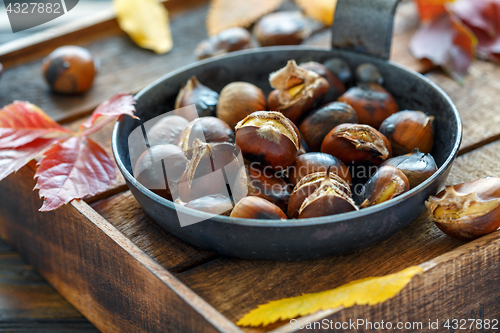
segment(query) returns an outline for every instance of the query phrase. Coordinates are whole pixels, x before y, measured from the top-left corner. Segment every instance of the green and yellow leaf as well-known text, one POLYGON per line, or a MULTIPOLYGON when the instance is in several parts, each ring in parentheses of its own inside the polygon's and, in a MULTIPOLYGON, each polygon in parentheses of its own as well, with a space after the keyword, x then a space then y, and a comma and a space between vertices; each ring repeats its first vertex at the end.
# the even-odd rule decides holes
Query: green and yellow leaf
POLYGON ((296 0, 297 5, 302 8, 307 15, 319 21, 328 26, 332 25, 336 6, 337 4, 337 0, 296 0))
POLYGON ((169 23, 168 13, 164 6, 156 0, 114 0, 113 5, 116 11, 117 19, 121 29, 125 31, 132 39, 136 44, 143 48, 150 49, 159 54, 165 53, 171 50, 173 46, 172 38, 169 23))
POLYGON ((314 313, 318 311, 339 307, 347 308, 356 305, 372 305, 381 303, 393 297, 401 291, 411 280, 413 276, 422 274, 423 268, 416 266, 412 266, 400 272, 381 277, 372 277, 350 282, 337 288, 327 291, 317 293, 305 294, 301 296, 274 301, 259 306, 247 314, 238 321, 236 325, 243 326, 265 326, 273 323, 279 320, 286 320, 314 313))

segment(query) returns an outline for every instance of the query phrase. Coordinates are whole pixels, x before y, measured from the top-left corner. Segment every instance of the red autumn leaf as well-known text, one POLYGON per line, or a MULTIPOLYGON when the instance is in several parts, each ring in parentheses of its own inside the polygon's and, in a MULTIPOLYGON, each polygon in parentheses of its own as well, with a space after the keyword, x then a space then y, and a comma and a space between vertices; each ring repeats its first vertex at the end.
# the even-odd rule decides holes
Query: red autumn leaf
POLYGON ((115 179, 116 173, 114 164, 100 145, 94 141, 85 137, 73 137, 61 143, 57 143, 44 154, 45 156, 38 164, 38 168, 34 178, 38 178, 35 189, 39 189, 40 197, 44 197, 44 202, 39 211, 48 211, 56 209, 74 199, 79 199, 105 191, 111 182, 115 179))
POLYGON ((113 96, 108 100, 100 104, 94 111, 92 115, 82 126, 88 128, 92 127, 100 117, 104 116, 111 117, 124 115, 128 115, 134 118, 138 118, 134 116, 135 108, 134 106, 135 102, 135 97, 126 93, 118 93, 113 96))
POLYGON ((452 14, 445 13, 427 24, 422 24, 411 40, 410 48, 414 56, 421 59, 425 58, 431 60, 434 64, 439 65, 455 79, 460 80, 466 73, 469 66, 475 57, 475 50, 477 41, 474 35, 467 26, 466 26, 452 14))
POLYGON ((0 148, 15 148, 25 145, 34 140, 52 132, 67 133, 71 132, 52 120, 48 115, 35 105, 25 102, 16 101, 0 110, 0 148))
POLYGON ((500 0, 458 0, 450 8, 472 31, 478 39, 477 52, 480 57, 500 62, 500 0))
POLYGON ((12 149, 0 149, 0 181, 12 173, 16 172, 29 162, 31 160, 37 156, 42 154, 43 151, 47 149, 50 145, 57 141, 57 139, 51 139, 39 138, 22 146, 12 149))
POLYGON ((430 22, 441 15, 446 12, 446 4, 451 0, 416 0, 416 1, 420 16, 420 19, 425 22, 430 22))

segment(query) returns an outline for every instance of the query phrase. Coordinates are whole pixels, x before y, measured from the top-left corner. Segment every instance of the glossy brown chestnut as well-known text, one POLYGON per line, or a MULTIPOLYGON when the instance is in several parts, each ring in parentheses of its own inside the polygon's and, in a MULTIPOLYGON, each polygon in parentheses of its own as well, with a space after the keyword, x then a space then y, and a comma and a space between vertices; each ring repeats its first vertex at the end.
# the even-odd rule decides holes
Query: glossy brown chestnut
POLYGON ((409 181, 403 172, 394 167, 389 165, 385 165, 380 167, 378 171, 373 175, 365 185, 361 194, 362 202, 360 207, 364 208, 385 202, 402 194, 410 189, 409 181))
POLYGON ((280 112, 266 111, 259 111, 251 114, 237 124, 236 129, 236 143, 240 148, 243 154, 244 158, 251 162, 261 163, 262 167, 267 166, 275 170, 282 170, 287 168, 295 162, 300 145, 300 135, 295 125, 280 112))
POLYGON ((337 100, 339 96, 346 92, 346 88, 342 81, 333 74, 323 65, 317 62, 311 61, 310 62, 302 63, 299 66, 302 68, 313 71, 327 80, 329 84, 329 88, 323 99, 324 103, 335 101, 337 100))
POLYGON ((467 240, 476 238, 495 231, 500 228, 500 178, 496 177, 487 177, 475 181, 448 186, 435 197, 431 196, 427 202, 426 200, 426 205, 436 226, 448 235, 455 238, 467 240))
POLYGON ((331 173, 333 173, 345 180, 346 184, 352 185, 352 179, 351 174, 347 166, 337 158, 329 154, 317 152, 312 152, 301 155, 297 158, 293 166, 288 171, 288 178, 293 185, 295 185, 304 177, 309 174, 323 171, 324 173, 329 167, 331 173))
MULTIPOLYGON (((300 210, 305 200, 313 194, 325 181, 327 171, 321 171, 319 172, 312 173, 303 177, 295 186, 290 197, 287 211, 289 218, 299 218, 300 210)), ((327 183, 334 187, 341 197, 350 199, 352 196, 351 190, 347 182, 332 172, 330 172, 327 183)))
POLYGON ((353 75, 351 70, 347 62, 340 58, 333 58, 324 62, 324 66, 344 84, 344 85, 349 86, 353 83, 353 75))
POLYGON ((147 131, 148 142, 151 147, 156 145, 165 144, 169 144, 178 145, 180 141, 180 136, 185 127, 189 124, 188 120, 182 117, 175 115, 169 115, 162 118, 147 131))
POLYGON ((230 216, 236 218, 259 219, 279 219, 284 220, 288 218, 279 207, 265 199, 258 197, 254 196, 250 196, 242 199, 236 204, 232 211, 230 216))
POLYGON ((350 88, 346 93, 339 97, 339 101, 351 105, 356 112, 358 118, 358 122, 362 124, 366 124, 376 128, 379 128, 381 124, 385 119, 399 110, 398 106, 391 94, 387 92, 384 88, 377 84, 370 83, 368 84, 361 84, 356 87, 350 88))
POLYGON ((232 82, 224 87, 221 92, 217 109, 217 117, 226 122, 233 130, 237 123, 253 112, 267 110, 266 98, 261 89, 251 83, 243 82, 232 82))
MULTIPOLYGON (((210 116, 215 116, 219 95, 214 91, 200 83, 196 77, 197 76, 192 76, 187 82, 184 87, 180 90, 175 102, 175 110, 193 104, 196 106, 198 117, 210 116)), ((175 113, 181 116, 185 116, 185 114, 175 113)), ((195 120, 190 118, 189 121, 195 120)))
POLYGON ((221 194, 227 196, 234 196, 234 201, 238 200, 247 193, 247 180, 242 181, 238 178, 245 175, 239 172, 243 165, 239 150, 234 144, 228 143, 204 143, 199 140, 194 141, 193 155, 180 179, 179 186, 179 198, 184 202, 188 202, 205 196, 221 194), (237 188, 239 186, 245 188, 237 188))
POLYGON ((214 195, 210 195, 193 200, 189 202, 184 205, 185 207, 213 214, 229 216, 233 208, 233 205, 230 198, 220 194, 216 194, 214 195))
POLYGON ((320 102, 328 90, 329 86, 328 81, 314 72, 297 66, 294 60, 290 60, 285 67, 270 75, 270 85, 275 89, 268 95, 268 105, 271 110, 281 112, 294 123, 298 123, 314 105, 320 102))
POLYGON ((293 187, 283 179, 268 171, 251 164, 247 166, 248 192, 248 196, 257 196, 265 199, 273 203, 285 211, 292 191, 293 187))
POLYGON ((396 167, 406 175, 408 179, 410 184, 410 188, 414 188, 432 176, 438 169, 438 168, 433 157, 429 154, 420 153, 417 148, 413 153, 401 156, 394 157, 386 161, 381 165, 390 165, 396 167))
POLYGON ((170 144, 165 144, 152 147, 143 153, 138 159, 134 168, 134 176, 141 184, 155 193, 172 201, 172 192, 175 192, 177 184, 187 167, 187 160, 182 150, 177 146, 170 144), (164 165, 167 178, 166 180, 163 167, 164 165))
POLYGON ((372 64, 368 63, 364 63, 364 64, 359 65, 356 70, 356 79, 358 83, 375 83, 381 85, 382 85, 384 80, 377 67, 372 64))
POLYGON ((391 146, 387 138, 382 134, 369 125, 349 124, 341 124, 330 131, 323 141, 321 148, 321 152, 329 154, 338 158, 343 162, 347 164, 354 162, 370 162, 376 165, 379 165, 392 156, 391 146))
POLYGON ((384 120, 380 127, 380 132, 384 134, 389 140, 392 146, 394 155, 401 155, 411 153, 414 149, 418 149, 423 153, 429 153, 432 151, 433 143, 433 125, 434 117, 426 115, 426 114, 420 111, 414 111, 406 110, 395 113, 384 120))
POLYGON ((340 102, 333 102, 319 108, 306 117, 299 127, 303 138, 310 151, 319 151, 322 143, 327 134, 335 127, 344 123, 357 123, 357 116, 355 111, 350 105, 340 102))
POLYGON ((193 142, 198 139, 203 142, 209 143, 222 142, 227 142, 231 143, 234 142, 234 132, 225 122, 215 117, 206 117, 198 118, 192 121, 185 127, 180 136, 179 146, 186 152, 189 159, 191 155, 191 150, 193 147, 193 142))
POLYGON ((217 55, 223 54, 234 51, 246 49, 251 47, 251 35, 245 28, 234 27, 222 31, 206 39, 199 43, 195 50, 195 56, 199 59, 203 59, 217 55))
POLYGON ((43 60, 42 67, 43 75, 53 91, 62 94, 80 94, 89 90, 93 84, 94 78, 97 72, 97 68, 95 60, 88 50, 78 46, 64 46, 56 49, 43 60))
POLYGON ((303 40, 311 35, 312 31, 307 19, 301 12, 295 11, 290 12, 284 11, 272 13, 261 18, 255 25, 253 32, 257 40, 261 46, 288 45, 296 45, 301 44, 303 40))

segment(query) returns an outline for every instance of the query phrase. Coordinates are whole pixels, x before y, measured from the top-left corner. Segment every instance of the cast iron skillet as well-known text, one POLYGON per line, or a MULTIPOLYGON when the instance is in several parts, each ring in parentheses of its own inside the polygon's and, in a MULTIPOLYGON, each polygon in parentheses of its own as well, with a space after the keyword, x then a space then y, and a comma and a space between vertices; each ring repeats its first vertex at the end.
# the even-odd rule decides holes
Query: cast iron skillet
POLYGON ((166 75, 137 94, 137 113, 141 121, 124 116, 115 127, 112 140, 114 156, 130 190, 148 215, 164 228, 182 240, 199 247, 225 255, 251 259, 278 260, 298 260, 348 252, 377 243, 389 237, 417 218, 425 208, 423 202, 441 188, 447 177, 461 141, 462 127, 458 112, 449 97, 438 87, 423 76, 388 61, 394 11, 398 0, 339 0, 333 32, 333 49, 329 50, 298 46, 288 47, 271 47, 239 52, 198 62, 166 75), (339 57, 347 61, 353 70, 361 63, 370 62, 377 66, 385 79, 384 85, 393 95, 401 109, 421 110, 435 116, 435 145, 432 153, 440 169, 431 178, 412 190, 388 202, 359 211, 318 218, 285 221, 238 219, 221 216, 213 216, 183 207, 177 207, 179 212, 204 221, 181 228, 173 203, 156 195, 137 182, 132 175, 128 149, 128 136, 140 123, 173 109, 175 98, 180 88, 192 75, 196 75, 200 81, 216 91, 220 91, 226 84, 235 81, 246 81, 257 85, 267 93, 271 90, 268 81, 269 73, 282 68, 289 59, 294 59, 299 63, 312 60, 322 62, 333 57, 339 57))

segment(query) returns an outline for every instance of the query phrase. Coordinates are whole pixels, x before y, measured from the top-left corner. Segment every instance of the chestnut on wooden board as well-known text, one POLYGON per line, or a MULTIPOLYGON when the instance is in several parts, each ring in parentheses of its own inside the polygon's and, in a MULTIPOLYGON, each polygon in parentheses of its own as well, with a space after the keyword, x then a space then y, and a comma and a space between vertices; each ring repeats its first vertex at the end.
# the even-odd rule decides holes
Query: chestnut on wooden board
POLYGON ((195 50, 195 55, 198 59, 202 59, 239 50, 246 49, 251 47, 251 35, 246 29, 238 27, 229 28, 222 31, 215 35, 211 36, 199 43, 195 50))
POLYGON ((296 45, 301 44, 303 40, 311 35, 311 29, 306 18, 301 12, 295 11, 291 12, 283 11, 266 15, 259 20, 255 25, 253 32, 257 40, 261 46, 290 45, 296 45))

